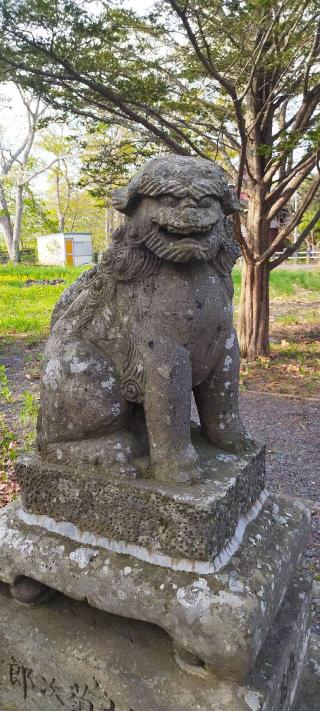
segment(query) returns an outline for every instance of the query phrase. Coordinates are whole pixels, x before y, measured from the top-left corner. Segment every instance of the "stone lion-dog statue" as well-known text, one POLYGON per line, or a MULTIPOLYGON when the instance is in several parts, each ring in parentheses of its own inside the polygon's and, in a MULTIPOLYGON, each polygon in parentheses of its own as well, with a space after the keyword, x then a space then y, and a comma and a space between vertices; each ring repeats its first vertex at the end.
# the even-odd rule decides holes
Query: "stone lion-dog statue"
POLYGON ((190 422, 192 392, 199 414, 202 437, 211 444, 229 450, 240 450, 251 445, 238 412, 239 349, 233 323, 231 270, 240 253, 233 235, 232 213, 240 207, 221 167, 206 159, 170 155, 150 159, 126 186, 113 193, 113 205, 126 216, 124 223, 114 232, 111 245, 98 265, 86 272, 63 293, 54 310, 49 338, 46 346, 44 368, 41 386, 41 407, 38 425, 38 446, 43 457, 73 466, 89 465, 126 474, 134 471, 133 462, 146 462, 143 476, 151 476, 160 481, 192 482, 202 477, 198 454, 191 441, 190 422))

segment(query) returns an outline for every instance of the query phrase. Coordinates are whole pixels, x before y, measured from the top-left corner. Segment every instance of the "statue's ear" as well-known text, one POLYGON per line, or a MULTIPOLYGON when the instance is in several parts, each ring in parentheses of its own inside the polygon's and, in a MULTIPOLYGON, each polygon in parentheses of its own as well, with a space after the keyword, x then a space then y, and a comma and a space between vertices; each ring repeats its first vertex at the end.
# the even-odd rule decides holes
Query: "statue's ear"
POLYGON ((111 201, 113 206, 119 211, 127 215, 131 196, 127 187, 122 187, 124 188, 119 188, 113 191, 111 195, 111 201))
POLYGON ((236 194, 235 186, 229 185, 228 188, 222 196, 222 205, 226 216, 227 216, 235 212, 239 211, 240 207, 240 202, 236 194))

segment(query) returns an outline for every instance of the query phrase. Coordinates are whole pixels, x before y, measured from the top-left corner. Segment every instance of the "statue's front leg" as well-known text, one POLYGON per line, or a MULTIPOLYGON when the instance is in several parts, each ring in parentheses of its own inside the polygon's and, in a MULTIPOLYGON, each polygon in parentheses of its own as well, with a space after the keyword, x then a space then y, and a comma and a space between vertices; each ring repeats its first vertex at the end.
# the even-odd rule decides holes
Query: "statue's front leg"
POLYGON ((211 443, 223 448, 236 451, 250 447, 252 441, 245 429, 240 416, 238 406, 239 372, 240 361, 238 341, 234 329, 225 342, 224 348, 220 357, 209 377, 199 386, 194 389, 195 398, 199 414, 202 432, 211 443))
POLYGON ((145 384, 144 407, 149 438, 151 462, 155 478, 162 481, 170 481, 189 482, 200 477, 200 472, 197 466, 197 455, 191 443, 190 436, 191 395, 192 386, 191 365, 189 354, 186 349, 168 339, 156 337, 150 339, 145 343, 144 354, 145 384))

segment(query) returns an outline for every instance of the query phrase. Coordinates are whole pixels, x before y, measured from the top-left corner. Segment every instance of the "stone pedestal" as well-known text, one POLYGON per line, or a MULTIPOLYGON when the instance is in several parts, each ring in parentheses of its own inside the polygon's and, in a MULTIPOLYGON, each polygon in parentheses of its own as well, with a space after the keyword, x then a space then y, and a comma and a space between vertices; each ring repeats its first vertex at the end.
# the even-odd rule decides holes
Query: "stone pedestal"
POLYGON ((309 633, 310 581, 296 576, 298 561, 306 542, 309 524, 308 511, 297 501, 274 495, 268 499, 252 522, 248 521, 237 549, 221 569, 207 574, 175 570, 119 553, 81 538, 80 529, 69 528, 67 537, 60 529, 62 524, 49 517, 26 513, 17 503, 0 511, 0 580, 12 584, 22 576, 35 579, 69 596, 33 608, 22 606, 4 595, 1 599, 0 627, 1 649, 1 707, 7 711, 64 709, 88 711, 177 711, 194 708, 203 711, 290 711, 296 697, 306 663, 309 633))
POLYGON ((203 574, 174 570, 106 549, 86 539, 82 540, 79 531, 71 528, 68 533, 75 538, 63 536, 60 524, 49 518, 25 513, 18 504, 5 508, 0 514, 0 580, 12 584, 20 575, 33 578, 77 600, 87 600, 92 607, 119 615, 157 624, 167 632, 177 645, 212 667, 217 675, 241 680, 249 673, 264 643, 277 612, 295 574, 300 555, 305 546, 309 525, 309 513, 299 502, 277 496, 269 498, 255 520, 248 524, 241 544, 221 570, 215 573, 203 574))
MULTIPOLYGON (((194 427, 192 431, 192 441, 198 452, 203 473, 203 479, 192 486, 175 482, 159 483, 152 478, 140 477, 142 471, 132 465, 131 477, 127 475, 115 475, 111 470, 108 476, 97 468, 84 467, 74 468, 59 464, 58 460, 50 462, 34 454, 20 458, 17 467, 17 476, 21 487, 23 508, 29 513, 45 515, 59 523, 69 522, 83 533, 92 534, 91 541, 99 536, 100 543, 117 552, 132 554, 139 559, 152 561, 162 566, 188 571, 213 572, 225 561, 224 553, 226 548, 230 550, 230 539, 246 526, 246 518, 258 503, 264 488, 265 456, 264 447, 258 446, 252 451, 238 455, 213 447, 200 436, 199 429, 194 427)), ((67 533, 72 529, 65 526, 63 530, 67 533)))
POLYGON ((320 703, 320 636, 315 634, 311 636, 309 648, 309 661, 303 680, 300 692, 297 695, 293 710, 294 711, 318 711, 320 703))
POLYGON ((121 618, 98 611, 84 604, 59 596, 51 604, 25 608, 13 600, 5 586, 0 587, 0 707, 2 711, 119 711, 248 711, 288 711, 301 681, 306 656, 309 598, 309 584, 302 578, 296 578, 270 630, 268 637, 251 673, 240 682, 218 678, 206 665, 181 659, 175 654, 170 638, 156 626, 121 618))
POLYGON ((208 476, 192 486, 171 483, 161 484, 150 479, 108 477, 97 471, 76 471, 46 462, 36 455, 21 459, 18 468, 23 500, 0 511, 0 580, 12 586, 14 596, 22 578, 35 581, 66 596, 36 608, 24 607, 4 595, 0 615, 0 636, 2 640, 0 709, 7 711, 69 709, 73 711, 200 711, 292 711, 307 659, 309 632, 310 582, 296 573, 309 530, 309 512, 298 500, 268 494, 264 488, 264 448, 240 456, 206 447, 200 437, 196 444, 208 476))

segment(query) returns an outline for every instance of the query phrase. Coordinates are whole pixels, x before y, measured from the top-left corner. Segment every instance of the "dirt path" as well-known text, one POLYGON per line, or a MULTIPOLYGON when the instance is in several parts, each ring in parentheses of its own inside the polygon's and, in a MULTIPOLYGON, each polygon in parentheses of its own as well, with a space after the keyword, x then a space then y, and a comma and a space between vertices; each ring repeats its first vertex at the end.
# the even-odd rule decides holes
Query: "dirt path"
MULTIPOLYGON (((286 315, 297 310, 305 311, 309 309, 320 310, 320 301, 318 300, 313 301, 297 300, 271 299, 270 302, 270 318, 273 319, 280 315, 286 315)), ((239 311, 239 306, 238 303, 235 307, 235 312, 239 311)))
POLYGON ((268 485, 272 490, 294 495, 316 501, 320 501, 320 401, 315 399, 308 400, 248 391, 240 394, 241 412, 249 430, 258 440, 267 442, 267 473, 268 485))
POLYGON ((286 315, 290 312, 294 311, 299 310, 305 311, 309 309, 318 309, 320 313, 320 301, 294 301, 272 300, 270 304, 270 316, 272 320, 278 316, 286 315))
MULTIPOLYGON (((23 403, 23 393, 29 393, 37 399, 39 395, 40 374, 43 348, 43 342, 35 342, 30 344, 26 341, 22 340, 7 342, 0 338, 0 365, 5 366, 8 383, 8 387, 11 393, 11 397, 7 400, 0 397, 0 412, 5 418, 7 426, 17 435, 19 440, 23 441, 24 431, 26 426, 19 417, 23 403)), ((29 423, 28 429, 31 429, 32 423, 29 423)))
MULTIPOLYGON (((269 490, 303 498, 310 508, 312 525, 308 544, 301 562, 302 570, 310 572, 316 580, 320 581, 320 400, 310 400, 263 394, 256 392, 245 392, 240 395, 240 405, 243 418, 249 430, 258 440, 266 442, 267 450, 267 486, 269 490)), ((318 601, 313 604, 313 631, 320 635, 320 606, 318 601)))

